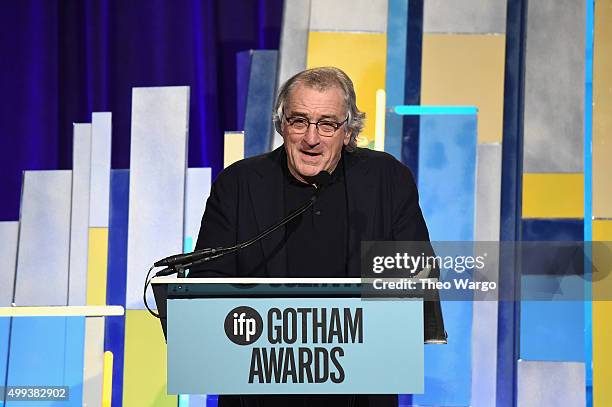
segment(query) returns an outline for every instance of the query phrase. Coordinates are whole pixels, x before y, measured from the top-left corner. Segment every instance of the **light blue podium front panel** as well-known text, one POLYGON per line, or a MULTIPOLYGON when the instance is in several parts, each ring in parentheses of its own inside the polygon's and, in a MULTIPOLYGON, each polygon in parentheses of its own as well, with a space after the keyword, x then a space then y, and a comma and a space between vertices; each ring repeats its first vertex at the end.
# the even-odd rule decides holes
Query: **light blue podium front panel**
MULTIPOLYGON (((168 393, 173 394, 199 394, 203 393, 224 394, 366 394, 419 393, 423 392, 423 336, 422 301, 363 301, 356 298, 246 299, 176 299, 168 301, 168 393), (295 329, 288 329, 284 332, 295 332, 296 342, 272 344, 269 335, 275 332, 281 321, 275 317, 269 320, 270 312, 274 307, 281 311, 304 308, 315 309, 321 315, 322 309, 326 310, 328 328, 332 325, 332 309, 338 309, 342 317, 338 319, 344 340, 340 344, 336 337, 329 343, 322 343, 321 338, 313 344, 312 315, 296 320, 295 329), (229 322, 228 329, 232 330, 234 308, 249 306, 259 314, 262 324, 258 330, 262 334, 253 342, 242 346, 231 341, 225 329, 226 316, 229 322), (361 309, 362 334, 349 335, 343 316, 347 308, 353 317, 361 309), (283 355, 278 383, 275 378, 271 354, 280 355, 282 347, 283 355), (328 373, 321 383, 309 382, 308 370, 312 373, 312 382, 316 377, 315 364, 325 371, 326 360, 328 373), (295 354, 296 384, 287 366, 292 366, 288 354, 295 354), (254 372, 260 368, 264 371, 264 383, 260 382, 260 376, 254 374, 249 382, 252 367, 254 372), (310 363, 302 356, 308 352, 299 349, 308 349, 313 355, 310 363), (333 354, 337 357, 321 357, 317 359, 315 355, 333 354), (270 382, 265 377, 265 371, 271 371, 270 382), (304 368, 299 361, 311 368, 304 368), (342 381, 340 370, 345 373, 342 381)), ((284 321, 288 323, 292 319, 288 316, 284 321)))

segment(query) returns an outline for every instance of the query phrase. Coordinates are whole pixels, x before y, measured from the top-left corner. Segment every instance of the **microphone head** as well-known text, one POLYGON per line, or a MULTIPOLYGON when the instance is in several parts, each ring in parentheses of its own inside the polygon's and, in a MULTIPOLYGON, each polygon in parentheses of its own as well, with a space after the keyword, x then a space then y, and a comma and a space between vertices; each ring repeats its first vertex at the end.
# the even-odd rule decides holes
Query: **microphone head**
POLYGON ((316 175, 313 178, 314 183, 319 190, 324 188, 328 186, 331 182, 332 178, 329 172, 325 171, 321 171, 316 175))

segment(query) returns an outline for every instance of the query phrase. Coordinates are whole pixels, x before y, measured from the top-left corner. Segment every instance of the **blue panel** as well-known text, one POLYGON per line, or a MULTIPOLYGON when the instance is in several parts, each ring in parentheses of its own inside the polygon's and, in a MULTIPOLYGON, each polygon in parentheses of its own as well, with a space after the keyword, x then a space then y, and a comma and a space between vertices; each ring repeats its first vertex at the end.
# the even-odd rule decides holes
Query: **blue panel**
POLYGON ((64 363, 64 384, 70 387, 70 406, 81 406, 83 397, 84 348, 85 328, 85 317, 68 317, 66 321, 65 346, 64 363))
POLYGON ((206 407, 207 405, 207 396, 205 395, 190 395, 188 400, 188 404, 184 407, 206 407))
MULTIPOLYGON (((4 318, 0 318, 0 387, 6 386, 7 372, 8 352, 10 329, 11 319, 3 317, 4 318)), ((0 392, 0 407, 4 405, 4 394, 0 392)))
POLYGON ((389 108, 387 104, 387 110, 385 113, 385 135, 384 150, 400 161, 402 160, 402 144, 403 122, 403 117, 394 113, 388 111, 389 108))
MULTIPOLYGON (((593 45, 594 41, 593 37, 594 23, 594 0, 587 0, 586 4, 585 47, 586 51, 585 66, 585 92, 584 121, 585 125, 584 136, 584 217, 587 221, 584 222, 584 240, 588 242, 592 240, 592 191, 592 111, 593 107, 592 103, 593 99, 593 45)), ((593 350, 592 349, 592 287, 587 284, 585 295, 585 305, 584 309, 585 319, 585 360, 592 361, 593 350)), ((593 407, 592 392, 592 363, 586 363, 585 366, 586 371, 587 407, 593 407)))
MULTIPOLYGON (((524 360, 553 361, 584 361, 585 354, 584 337, 585 322, 584 305, 583 301, 556 301, 522 301, 520 313, 520 358, 524 360)), ((522 224, 522 236, 524 241, 582 241, 584 232, 583 219, 523 219, 522 224)), ((564 254, 559 252, 550 254, 557 256, 564 254)), ((523 268, 524 272, 530 268, 523 268)), ((533 273, 533 269, 528 272, 533 273)))
POLYGON ((251 70, 252 50, 249 50, 236 53, 236 97, 237 102, 236 127, 234 130, 244 130, 246 109, 248 90, 250 70, 251 70))
MULTIPOLYGON (((84 345, 84 329, 85 321, 84 317, 21 317, 13 319, 9 357, 7 386, 69 386, 69 399, 65 402, 61 402, 62 406, 82 406, 83 359, 84 345)), ((28 406, 46 406, 57 403, 46 402, 27 402, 28 406)), ((12 406, 17 407, 23 405, 23 401, 6 402, 7 407, 12 406)))
MULTIPOLYGON (((447 240, 454 241, 471 241, 474 237, 474 212, 477 139, 477 119, 475 115, 435 115, 420 117, 419 179, 418 181, 421 206, 433 241, 447 240)), ((425 394, 413 396, 414 405, 443 405, 466 406, 471 404, 471 344, 472 302, 451 301, 442 303, 445 325, 449 338, 448 344, 440 346, 425 346, 425 394)))
POLYGON ((217 407, 218 405, 218 395, 208 395, 206 401, 206 407, 217 407))
POLYGON ((476 162, 477 120, 475 115, 459 115, 455 116, 421 116, 419 162, 419 189, 421 206, 432 240, 445 241, 472 241, 474 236, 474 209, 476 162))
MULTIPOLYGON (((525 54, 527 10, 527 0, 509 0, 507 4, 506 25, 506 43, 504 77, 504 95, 501 196, 500 227, 500 241, 513 241, 520 240, 520 229, 522 189, 523 131, 525 54)), ((497 380, 496 398, 498 407, 510 407, 515 405, 516 373, 516 363, 518 356, 518 335, 519 329, 518 304, 512 301, 499 301, 498 325, 497 380)), ((501 256, 500 260, 499 289, 511 298, 514 298, 518 283, 513 258, 501 256)))
MULTIPOLYGON (((389 0, 388 6, 387 39, 386 82, 385 82, 387 110, 391 107, 404 104, 404 97, 406 70, 406 62, 408 15, 408 2, 401 0, 389 0)), ((393 155, 396 159, 401 160, 402 142, 402 118, 393 113, 386 111, 385 130, 385 151, 393 155)))
MULTIPOLYGON (((407 35, 405 83, 404 100, 404 105, 420 105, 421 83, 422 46, 423 24, 423 12, 424 0, 408 0, 408 18, 407 35)), ((403 136, 401 142, 401 161, 413 171, 415 177, 418 181, 419 136, 420 126, 420 116, 405 116, 402 121, 402 128, 403 136)))
POLYGON ((251 61, 244 129, 245 133, 245 157, 249 157, 265 153, 269 151, 272 144, 272 123, 271 116, 273 108, 275 93, 276 70, 278 51, 259 50, 257 51, 252 51, 252 59, 251 61))
POLYGON ((522 240, 527 241, 583 241, 584 228, 582 219, 522 219, 522 240))
MULTIPOLYGON (((108 268, 107 277, 107 304, 125 306, 126 302, 127 247, 128 231, 129 170, 111 170, 110 181, 110 207, 109 230, 108 268)), ((113 377, 112 406, 122 406, 124 353, 125 321, 125 316, 116 316, 114 317, 106 317, 105 327, 104 350, 113 352, 113 377)))
POLYGON ((521 326, 520 333, 520 356, 521 360, 544 361, 572 361, 583 362, 585 357, 584 340, 584 305, 582 301, 521 301, 520 322, 521 326))
POLYGON ((420 116, 416 115, 408 115, 400 116, 393 114, 394 117, 402 117, 402 125, 403 131, 402 144, 401 159, 402 163, 409 167, 413 173, 415 180, 419 180, 419 150, 420 128, 420 116))

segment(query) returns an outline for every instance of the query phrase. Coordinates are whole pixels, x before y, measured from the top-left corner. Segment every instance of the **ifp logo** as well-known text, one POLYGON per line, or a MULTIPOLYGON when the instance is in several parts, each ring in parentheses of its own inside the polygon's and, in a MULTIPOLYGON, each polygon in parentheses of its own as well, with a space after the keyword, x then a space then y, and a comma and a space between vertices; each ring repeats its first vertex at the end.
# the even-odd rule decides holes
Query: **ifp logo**
POLYGON ((240 345, 248 345, 254 343, 261 335, 263 331, 263 321, 259 313, 253 308, 246 306, 242 306, 232 309, 225 318, 224 327, 226 335, 233 343, 240 345))

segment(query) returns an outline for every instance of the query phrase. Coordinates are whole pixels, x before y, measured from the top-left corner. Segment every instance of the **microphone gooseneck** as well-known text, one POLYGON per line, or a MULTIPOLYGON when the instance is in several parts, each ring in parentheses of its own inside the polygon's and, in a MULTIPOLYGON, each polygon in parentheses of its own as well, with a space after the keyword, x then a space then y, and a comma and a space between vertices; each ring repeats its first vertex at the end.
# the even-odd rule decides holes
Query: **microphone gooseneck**
POLYGON ((312 178, 312 184, 316 189, 313 195, 301 206, 293 211, 288 215, 277 223, 273 225, 254 237, 248 240, 232 246, 224 248, 208 248, 185 254, 180 254, 167 257, 154 263, 154 267, 168 267, 155 275, 158 276, 165 276, 175 273, 174 268, 187 269, 197 266, 240 250, 249 246, 264 238, 300 215, 313 206, 321 193, 331 182, 332 178, 330 174, 326 171, 321 171, 312 178))

